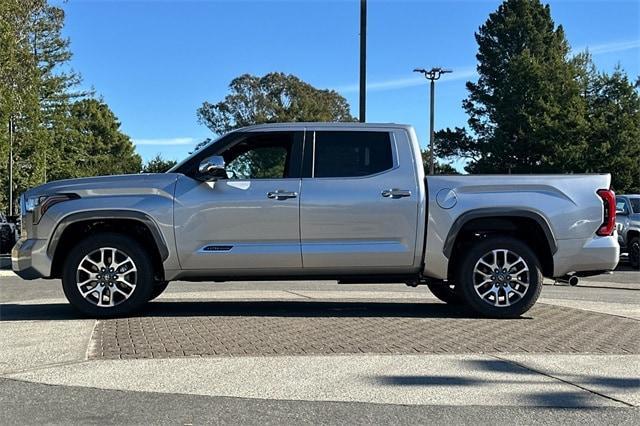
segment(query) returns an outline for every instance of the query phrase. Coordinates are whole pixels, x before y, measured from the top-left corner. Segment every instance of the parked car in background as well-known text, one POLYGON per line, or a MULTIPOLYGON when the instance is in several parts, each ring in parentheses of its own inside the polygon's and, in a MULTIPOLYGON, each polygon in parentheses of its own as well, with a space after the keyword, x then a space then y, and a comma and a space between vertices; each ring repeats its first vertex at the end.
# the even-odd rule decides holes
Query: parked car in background
POLYGON ((615 268, 619 260, 619 246, 615 232, 615 196, 610 189, 611 175, 530 175, 424 176, 420 145, 412 126, 392 124, 320 123, 260 124, 234 131, 205 146, 166 173, 99 177, 53 182, 28 190, 20 199, 24 232, 12 252, 13 270, 24 279, 61 278, 65 295, 80 312, 97 317, 129 314, 160 294, 171 280, 220 281, 302 279, 333 279, 345 283, 406 283, 411 286, 427 284, 435 296, 449 303, 466 303, 479 313, 495 317, 517 317, 532 307, 542 290, 543 276, 595 275, 615 268))
POLYGON ((0 213, 0 254, 8 254, 19 237, 18 233, 18 229, 15 223, 9 221, 7 217, 4 213, 0 213))
POLYGON ((621 247, 621 253, 628 253, 630 263, 633 268, 640 269, 640 194, 632 195, 618 195, 616 198, 616 217, 619 243, 621 247))

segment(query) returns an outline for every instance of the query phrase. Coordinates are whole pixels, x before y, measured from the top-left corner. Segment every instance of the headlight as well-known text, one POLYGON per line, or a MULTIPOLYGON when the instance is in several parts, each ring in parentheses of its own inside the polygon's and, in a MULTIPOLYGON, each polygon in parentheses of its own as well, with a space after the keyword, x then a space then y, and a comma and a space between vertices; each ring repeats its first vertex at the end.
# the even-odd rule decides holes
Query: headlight
POLYGON ((34 211, 37 206, 48 197, 46 196, 33 196, 25 198, 24 204, 26 212, 30 212, 34 211))
POLYGON ((33 222, 37 224, 42 216, 46 213, 47 210, 56 204, 65 201, 79 198, 79 196, 75 194, 52 194, 54 195, 34 196, 25 198, 25 208, 26 212, 33 212, 34 216, 33 222))

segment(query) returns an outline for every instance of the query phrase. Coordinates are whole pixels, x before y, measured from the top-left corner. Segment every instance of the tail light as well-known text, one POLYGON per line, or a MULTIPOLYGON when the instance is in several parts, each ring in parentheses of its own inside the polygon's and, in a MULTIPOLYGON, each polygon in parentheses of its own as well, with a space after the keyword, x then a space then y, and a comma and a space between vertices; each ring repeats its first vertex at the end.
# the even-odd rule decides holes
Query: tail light
POLYGON ((602 224, 599 228, 596 233, 599 236, 609 236, 613 234, 616 224, 616 203, 615 194, 612 190, 606 189, 601 189, 596 192, 601 198, 603 202, 604 212, 604 220, 602 224))

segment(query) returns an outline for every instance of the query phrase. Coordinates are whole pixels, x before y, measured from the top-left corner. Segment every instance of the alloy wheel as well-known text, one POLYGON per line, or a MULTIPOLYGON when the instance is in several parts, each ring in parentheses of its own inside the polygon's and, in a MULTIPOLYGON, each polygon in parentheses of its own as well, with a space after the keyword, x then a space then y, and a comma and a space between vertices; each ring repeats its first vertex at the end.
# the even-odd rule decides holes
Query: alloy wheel
POLYGON ((100 307, 111 307, 119 305, 129 299, 135 290, 138 278, 137 268, 131 257, 121 250, 110 247, 103 247, 93 251, 82 258, 78 265, 76 272, 76 279, 77 287, 82 297, 93 305, 100 307))
POLYGON ((484 254, 476 263, 473 272, 473 284, 476 293, 484 302, 496 307, 505 307, 513 305, 524 297, 529 287, 531 278, 529 267, 523 258, 515 252, 505 249, 495 249, 484 254))

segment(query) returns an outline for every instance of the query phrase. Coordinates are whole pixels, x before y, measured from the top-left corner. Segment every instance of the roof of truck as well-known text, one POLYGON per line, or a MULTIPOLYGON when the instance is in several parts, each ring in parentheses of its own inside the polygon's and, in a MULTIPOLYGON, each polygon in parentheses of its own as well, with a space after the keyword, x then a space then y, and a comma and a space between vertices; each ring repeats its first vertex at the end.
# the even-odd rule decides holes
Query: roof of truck
POLYGON ((347 128, 351 129, 358 128, 391 128, 408 129, 413 127, 409 125, 394 123, 370 123, 348 122, 288 122, 286 123, 270 123, 254 125, 238 129, 236 131, 252 131, 268 129, 297 129, 306 128, 339 129, 343 129, 347 128))

